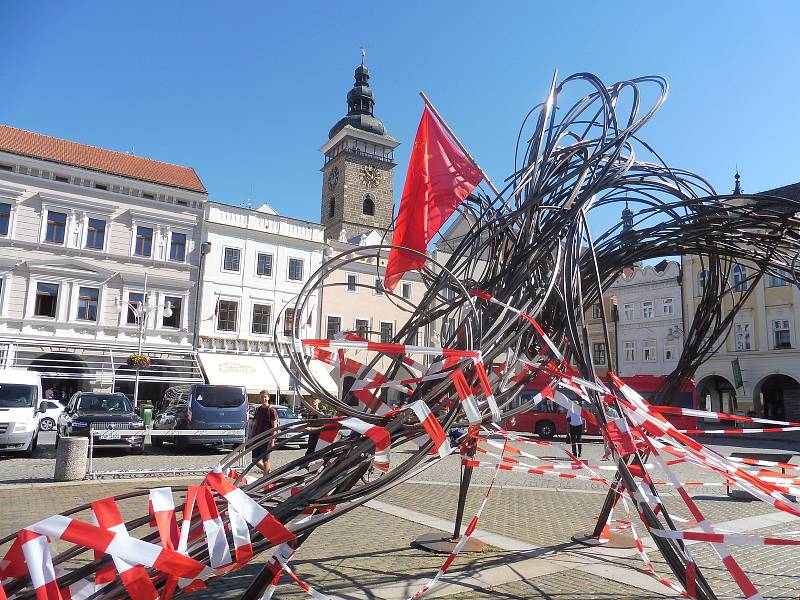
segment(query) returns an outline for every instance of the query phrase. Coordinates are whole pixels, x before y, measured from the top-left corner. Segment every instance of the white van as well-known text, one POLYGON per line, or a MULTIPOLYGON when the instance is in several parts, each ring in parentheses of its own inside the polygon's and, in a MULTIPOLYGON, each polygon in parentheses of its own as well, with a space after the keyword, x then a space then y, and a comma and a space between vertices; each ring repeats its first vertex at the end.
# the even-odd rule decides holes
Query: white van
POLYGON ((32 371, 5 369, 0 371, 0 453, 11 452, 20 452, 27 456, 31 456, 36 447, 38 441, 39 421, 41 413, 40 406, 42 395, 40 374, 32 371))

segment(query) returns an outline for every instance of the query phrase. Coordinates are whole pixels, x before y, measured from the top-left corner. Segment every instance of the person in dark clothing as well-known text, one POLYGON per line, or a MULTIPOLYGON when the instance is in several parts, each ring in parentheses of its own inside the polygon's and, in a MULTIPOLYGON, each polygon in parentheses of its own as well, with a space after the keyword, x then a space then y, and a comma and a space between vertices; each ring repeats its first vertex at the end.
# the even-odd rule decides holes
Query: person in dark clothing
MULTIPOLYGON (((273 429, 278 426, 278 414, 276 408, 269 405, 269 398, 266 390, 260 391, 260 405, 256 411, 253 424, 251 436, 254 437, 266 431, 273 429)), ((271 473, 271 462, 269 456, 275 442, 275 434, 273 433, 268 441, 262 441, 259 447, 255 448, 252 453, 257 466, 266 474, 271 473)))
MULTIPOLYGON (((308 441, 305 455, 313 453, 316 449, 317 443, 319 439, 320 427, 307 427, 308 435, 308 441)), ((314 410, 322 412, 320 408, 320 401, 316 398, 312 398, 309 403, 314 410)), ((307 411, 306 418, 312 419, 320 417, 314 411, 307 411)))

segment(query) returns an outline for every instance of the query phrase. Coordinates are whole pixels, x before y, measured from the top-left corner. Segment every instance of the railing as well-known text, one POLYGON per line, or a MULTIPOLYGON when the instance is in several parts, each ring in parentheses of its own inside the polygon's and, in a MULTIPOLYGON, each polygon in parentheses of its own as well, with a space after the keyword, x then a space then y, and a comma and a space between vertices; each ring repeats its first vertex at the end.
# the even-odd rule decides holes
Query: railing
MULTIPOLYGON (((120 444, 130 444, 130 438, 142 437, 142 449, 154 437, 197 437, 240 438, 243 444, 246 440, 247 429, 187 430, 124 429, 109 428, 107 423, 96 429, 97 424, 90 424, 87 472, 86 478, 93 479, 108 477, 115 478, 137 476, 150 476, 194 474, 203 474, 209 471, 209 466, 193 468, 171 468, 163 469, 147 468, 101 471, 94 471, 94 452, 96 448, 95 439, 112 442, 120 440, 120 444)), ((244 469, 243 457, 236 465, 236 469, 244 469)))

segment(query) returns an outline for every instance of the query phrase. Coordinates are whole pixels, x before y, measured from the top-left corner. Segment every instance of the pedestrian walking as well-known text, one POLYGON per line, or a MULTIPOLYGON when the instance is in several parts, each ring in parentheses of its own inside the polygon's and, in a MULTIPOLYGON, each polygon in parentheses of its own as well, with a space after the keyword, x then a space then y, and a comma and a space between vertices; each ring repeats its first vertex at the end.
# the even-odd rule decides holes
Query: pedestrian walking
MULTIPOLYGON (((266 390, 262 390, 259 395, 260 405, 256 411, 251 436, 254 437, 266 431, 276 428, 278 425, 278 413, 274 406, 269 406, 269 397, 266 390)), ((258 447, 253 449, 252 454, 257 466, 266 474, 271 473, 271 464, 270 455, 275 442, 275 431, 270 435, 268 440, 262 440, 258 447)))
POLYGON ((573 455, 580 457, 582 452, 582 444, 581 439, 584 428, 584 421, 580 413, 580 406, 574 403, 572 403, 567 417, 569 425, 569 434, 573 455))
MULTIPOLYGON (((313 453, 316 449, 317 444, 322 426, 313 426, 305 428, 308 433, 308 441, 305 455, 313 453)), ((326 416, 320 407, 320 400, 317 398, 312 398, 309 403, 314 410, 306 412, 306 418, 313 419, 321 417, 316 412, 321 412, 322 416, 326 416)))

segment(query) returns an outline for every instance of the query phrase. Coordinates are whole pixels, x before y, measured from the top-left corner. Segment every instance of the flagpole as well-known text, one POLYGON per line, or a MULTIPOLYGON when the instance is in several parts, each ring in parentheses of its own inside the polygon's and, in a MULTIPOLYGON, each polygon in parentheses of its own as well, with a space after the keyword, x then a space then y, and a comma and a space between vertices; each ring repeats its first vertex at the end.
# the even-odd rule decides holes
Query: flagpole
POLYGON ((504 205, 508 206, 505 200, 486 173, 481 168, 466 148, 447 124, 438 111, 423 91, 420 91, 419 94, 427 106, 433 113, 459 148, 472 163, 482 176, 494 194, 502 201, 504 205))

